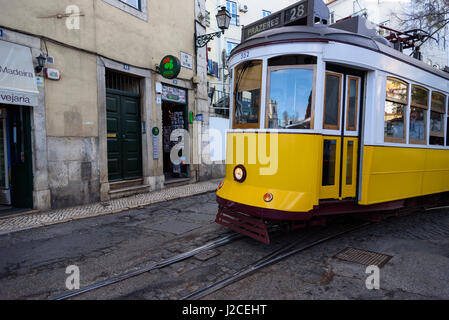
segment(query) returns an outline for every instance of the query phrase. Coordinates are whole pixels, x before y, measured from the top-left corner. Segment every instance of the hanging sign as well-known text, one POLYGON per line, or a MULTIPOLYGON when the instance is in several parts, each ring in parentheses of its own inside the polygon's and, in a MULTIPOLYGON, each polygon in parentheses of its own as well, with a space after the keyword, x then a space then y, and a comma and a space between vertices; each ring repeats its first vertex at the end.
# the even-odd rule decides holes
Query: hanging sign
POLYGON ((165 78, 169 79, 173 79, 177 77, 179 74, 181 69, 181 65, 179 59, 171 55, 168 55, 163 58, 160 64, 160 69, 161 75, 165 78))

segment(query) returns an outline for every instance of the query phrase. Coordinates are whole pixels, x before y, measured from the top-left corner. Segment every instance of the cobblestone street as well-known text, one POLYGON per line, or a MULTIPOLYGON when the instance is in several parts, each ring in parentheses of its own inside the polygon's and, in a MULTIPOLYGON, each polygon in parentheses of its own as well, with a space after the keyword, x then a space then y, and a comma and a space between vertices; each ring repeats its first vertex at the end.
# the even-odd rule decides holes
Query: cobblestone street
MULTIPOLYGON (((0 299, 49 299, 66 292, 66 266, 73 265, 79 266, 81 278, 81 288, 133 271, 193 249, 231 232, 213 222, 217 211, 216 195, 212 192, 105 215, 0 235, 0 299)), ((448 299, 449 267, 449 216, 444 209, 411 214, 404 217, 394 217, 316 246, 257 272, 249 277, 211 294, 204 299, 384 299, 448 299), (393 257, 380 271, 380 290, 367 290, 365 284, 367 276, 364 266, 335 259, 334 255, 346 247, 350 247, 379 252, 393 257)), ((180 299, 195 291, 234 274, 241 269, 290 242, 301 237, 308 239, 327 232, 336 232, 349 222, 333 222, 327 228, 315 227, 286 234, 278 233, 273 236, 271 245, 265 245, 248 238, 244 238, 185 260, 76 297, 73 299, 180 299)))

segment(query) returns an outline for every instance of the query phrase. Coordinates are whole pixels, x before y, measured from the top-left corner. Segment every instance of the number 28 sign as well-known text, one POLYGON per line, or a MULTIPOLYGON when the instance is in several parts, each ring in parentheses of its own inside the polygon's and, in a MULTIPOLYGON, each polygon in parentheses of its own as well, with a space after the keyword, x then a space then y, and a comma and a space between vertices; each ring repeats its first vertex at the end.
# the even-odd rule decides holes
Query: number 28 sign
POLYGON ((289 23, 299 19, 304 18, 307 14, 307 8, 308 2, 304 2, 286 10, 284 20, 285 18, 285 23, 289 23))

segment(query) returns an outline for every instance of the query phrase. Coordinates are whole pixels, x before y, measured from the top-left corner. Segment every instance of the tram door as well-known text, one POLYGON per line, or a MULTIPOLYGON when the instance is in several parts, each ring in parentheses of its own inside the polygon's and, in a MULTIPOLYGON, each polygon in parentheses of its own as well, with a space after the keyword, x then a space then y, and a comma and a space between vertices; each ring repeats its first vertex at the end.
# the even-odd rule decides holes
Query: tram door
POLYGON ((344 199, 356 197, 357 183, 359 133, 360 128, 359 119, 362 93, 361 91, 363 78, 361 74, 355 75, 342 72, 326 71, 324 97, 323 124, 323 159, 322 182, 320 193, 320 199, 344 199))

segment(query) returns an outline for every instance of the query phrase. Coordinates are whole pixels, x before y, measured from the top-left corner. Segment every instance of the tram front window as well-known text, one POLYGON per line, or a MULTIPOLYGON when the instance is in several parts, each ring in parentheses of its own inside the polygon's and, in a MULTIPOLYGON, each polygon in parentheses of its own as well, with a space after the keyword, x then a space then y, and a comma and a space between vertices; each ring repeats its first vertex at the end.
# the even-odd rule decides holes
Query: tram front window
POLYGON ((242 64, 236 68, 235 85, 235 99, 234 128, 259 128, 260 101, 261 95, 262 65, 262 61, 250 61, 242 64))
POLYGON ((313 67, 270 67, 269 72, 269 97, 266 114, 266 127, 272 129, 309 129, 313 128, 312 120, 313 110, 312 102, 313 98, 313 84, 314 72, 313 67))

